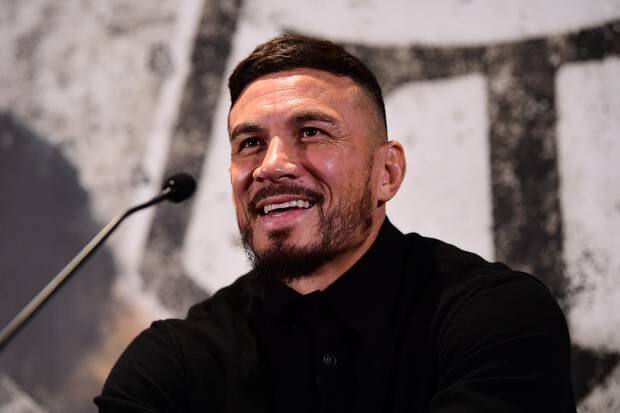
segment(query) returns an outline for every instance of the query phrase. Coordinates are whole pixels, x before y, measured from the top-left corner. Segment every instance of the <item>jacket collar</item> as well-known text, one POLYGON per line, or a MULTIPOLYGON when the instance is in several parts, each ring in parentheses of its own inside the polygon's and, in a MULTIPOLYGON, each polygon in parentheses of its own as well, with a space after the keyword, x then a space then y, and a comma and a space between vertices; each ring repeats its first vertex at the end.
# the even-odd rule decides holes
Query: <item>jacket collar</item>
POLYGON ((282 283, 266 284, 261 318, 263 322, 270 324, 289 319, 305 309, 325 305, 340 319, 361 337, 368 337, 379 323, 385 322, 387 314, 392 313, 393 308, 400 284, 399 280, 405 263, 407 246, 406 237, 386 218, 375 241, 363 257, 346 272, 323 291, 317 291, 304 296, 282 283))

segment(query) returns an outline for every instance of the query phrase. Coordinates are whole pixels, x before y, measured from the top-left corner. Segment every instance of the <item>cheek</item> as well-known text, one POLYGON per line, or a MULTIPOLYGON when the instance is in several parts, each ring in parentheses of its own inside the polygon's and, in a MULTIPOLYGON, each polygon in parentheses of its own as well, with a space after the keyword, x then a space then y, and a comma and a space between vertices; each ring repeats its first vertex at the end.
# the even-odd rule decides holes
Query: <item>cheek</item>
POLYGON ((233 195, 233 199, 236 208, 242 205, 238 205, 244 197, 247 192, 251 182, 253 169, 244 163, 233 162, 230 167, 230 176, 233 195))
POLYGON ((355 189, 355 184, 357 180, 361 179, 369 172, 359 167, 359 163, 355 153, 344 154, 337 152, 307 153, 307 167, 316 178, 325 185, 332 197, 336 198, 345 196, 355 189))
POLYGON ((333 157, 324 157, 320 159, 321 164, 320 170, 325 176, 332 177, 337 176, 345 170, 342 157, 331 156, 333 157))
POLYGON ((309 151, 305 153, 304 167, 323 182, 332 182, 334 178, 341 174, 344 170, 343 165, 343 158, 340 154, 323 151, 309 151))

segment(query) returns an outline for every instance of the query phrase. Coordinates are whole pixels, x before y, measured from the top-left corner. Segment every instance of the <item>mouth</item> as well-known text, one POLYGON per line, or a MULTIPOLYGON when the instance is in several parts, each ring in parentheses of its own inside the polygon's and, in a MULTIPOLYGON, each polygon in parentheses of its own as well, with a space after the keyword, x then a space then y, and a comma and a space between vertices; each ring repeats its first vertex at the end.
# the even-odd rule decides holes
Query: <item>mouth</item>
POLYGON ((250 203, 250 210, 254 212, 255 216, 262 217, 272 217, 288 215, 298 215, 312 208, 318 204, 323 200, 322 194, 310 189, 296 185, 279 185, 275 186, 263 187, 257 191, 250 203))
POLYGON ((282 202, 269 202, 258 208, 259 215, 264 216, 285 212, 294 209, 308 209, 314 206, 315 203, 307 200, 299 199, 293 199, 293 200, 282 202))

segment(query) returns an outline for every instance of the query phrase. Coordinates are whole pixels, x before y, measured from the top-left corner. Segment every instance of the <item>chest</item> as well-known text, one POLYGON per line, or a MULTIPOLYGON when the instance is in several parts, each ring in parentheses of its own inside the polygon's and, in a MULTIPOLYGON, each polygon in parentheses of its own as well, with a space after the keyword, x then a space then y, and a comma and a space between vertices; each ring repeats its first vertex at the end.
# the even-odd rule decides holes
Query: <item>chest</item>
POLYGON ((396 308, 389 308, 374 314, 365 314, 366 320, 355 320, 365 328, 357 329, 328 311, 315 311, 308 314, 292 314, 275 324, 260 337, 258 347, 270 396, 269 401, 274 412, 341 412, 345 411, 366 412, 404 412, 423 411, 432 390, 433 362, 432 335, 414 314, 395 313, 396 308))

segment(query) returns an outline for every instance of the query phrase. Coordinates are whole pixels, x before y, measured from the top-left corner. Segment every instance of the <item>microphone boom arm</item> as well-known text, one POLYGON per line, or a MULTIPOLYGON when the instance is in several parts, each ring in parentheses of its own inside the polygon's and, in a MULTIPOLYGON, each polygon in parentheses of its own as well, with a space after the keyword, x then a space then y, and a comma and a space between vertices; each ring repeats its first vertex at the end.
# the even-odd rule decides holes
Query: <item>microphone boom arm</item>
POLYGON ((169 179, 163 189, 157 196, 146 202, 133 207, 115 217, 92 238, 64 268, 50 280, 44 288, 30 300, 16 316, 0 331, 0 351, 36 312, 61 286, 97 249, 126 218, 138 211, 168 199, 174 202, 180 202, 191 196, 195 188, 195 183, 192 177, 186 174, 177 174, 169 179))

